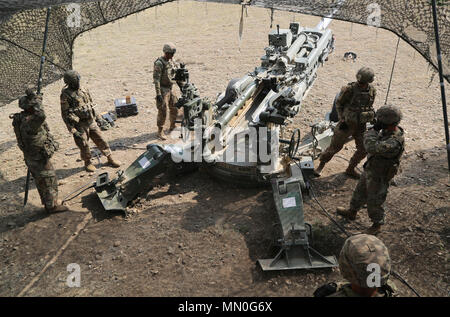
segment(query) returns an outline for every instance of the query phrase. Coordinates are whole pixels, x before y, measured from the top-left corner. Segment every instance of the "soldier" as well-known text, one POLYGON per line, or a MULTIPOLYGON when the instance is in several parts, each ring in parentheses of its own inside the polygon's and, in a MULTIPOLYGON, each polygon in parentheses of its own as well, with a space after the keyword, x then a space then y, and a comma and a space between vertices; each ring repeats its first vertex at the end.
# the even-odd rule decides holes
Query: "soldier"
POLYGON ((62 205, 61 201, 57 199, 58 195, 58 186, 55 171, 50 159, 60 146, 50 133, 47 123, 45 122, 46 116, 43 109, 42 102, 42 95, 37 95, 30 89, 26 89, 26 96, 19 98, 19 107, 24 111, 14 114, 12 123, 19 147, 23 152, 25 162, 35 180, 36 186, 46 211, 49 213, 67 211, 67 207, 62 205))
POLYGON ((358 72, 356 76, 358 82, 353 82, 343 87, 336 101, 336 109, 338 114, 339 122, 335 128, 330 146, 320 155, 320 164, 315 171, 316 177, 320 175, 327 162, 331 160, 334 155, 340 151, 351 135, 355 139, 356 151, 351 159, 348 167, 345 172, 349 176, 356 178, 360 176, 355 169, 359 162, 361 162, 367 155, 363 145, 363 135, 366 130, 366 123, 373 121, 375 113, 373 108, 373 104, 376 96, 376 90, 372 84, 374 78, 374 74, 373 70, 367 67, 363 67, 358 72))
POLYGON ((67 87, 63 88, 61 94, 61 111, 62 117, 70 133, 72 134, 76 144, 80 150, 81 154, 81 158, 85 163, 85 169, 89 172, 93 172, 97 169, 91 162, 91 153, 88 142, 90 137, 98 148, 107 158, 109 164, 115 168, 119 167, 122 163, 113 159, 108 143, 104 139, 96 122, 101 120, 95 112, 92 98, 88 90, 80 87, 80 75, 75 70, 69 70, 64 75, 64 81, 67 87))
POLYGON ((175 105, 177 101, 177 97, 173 94, 172 89, 174 82, 173 78, 175 74, 175 65, 172 59, 176 51, 174 44, 170 43, 164 44, 163 50, 164 56, 159 57, 155 62, 154 65, 153 77, 156 91, 156 103, 158 111, 157 119, 158 133, 158 138, 165 141, 166 139, 163 129, 167 114, 167 108, 169 108, 170 127, 169 132, 173 131, 175 128, 175 123, 178 113, 178 109, 175 105))
POLYGON ((346 240, 340 253, 339 260, 339 266, 341 274, 348 282, 329 283, 318 288, 314 293, 314 297, 392 297, 396 291, 396 286, 389 279, 391 268, 391 263, 389 253, 387 248, 381 240, 374 236, 365 234, 359 234, 350 237, 346 240))
POLYGON ((349 210, 338 206, 337 213, 350 220, 355 220, 358 211, 366 202, 369 217, 374 224, 365 232, 369 234, 376 234, 381 231, 381 226, 384 224, 385 212, 382 206, 386 199, 390 181, 398 172, 400 163, 400 159, 404 151, 404 136, 403 129, 398 125, 402 117, 401 111, 396 107, 390 105, 381 107, 377 112, 376 117, 377 122, 373 128, 365 133, 364 138, 364 145, 366 150, 369 154, 368 158, 364 165, 364 171, 353 193, 349 210))

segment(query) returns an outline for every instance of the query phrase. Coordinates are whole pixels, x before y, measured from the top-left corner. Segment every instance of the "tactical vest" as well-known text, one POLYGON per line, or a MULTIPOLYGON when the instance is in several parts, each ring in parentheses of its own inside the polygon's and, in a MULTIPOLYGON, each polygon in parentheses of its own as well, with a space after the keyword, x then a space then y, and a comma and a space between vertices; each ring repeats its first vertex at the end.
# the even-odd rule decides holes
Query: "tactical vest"
POLYGON ((88 92, 82 89, 78 89, 77 91, 65 88, 67 89, 63 89, 62 94, 66 96, 68 101, 69 107, 69 113, 72 113, 80 119, 80 121, 92 121, 95 117, 92 103, 90 98, 88 92))
POLYGON ((352 95, 351 99, 349 103, 345 105, 344 112, 344 119, 346 123, 351 124, 359 125, 360 124, 365 124, 374 120, 375 116, 375 112, 373 108, 373 105, 375 97, 375 88, 370 84, 366 91, 361 90, 357 82, 352 82, 347 85, 351 86, 352 95))
POLYGON ((175 73, 175 71, 171 62, 170 61, 166 61, 163 57, 159 57, 155 62, 155 65, 158 61, 161 62, 163 66, 161 75, 160 86, 164 88, 172 88, 173 84, 172 78, 174 77, 175 73))
POLYGON ((382 137, 381 140, 386 140, 392 138, 397 141, 400 149, 399 153, 394 157, 388 157, 381 154, 369 154, 366 162, 364 165, 364 167, 371 171, 376 175, 381 175, 385 176, 388 180, 392 179, 398 172, 400 167, 400 159, 403 154, 404 150, 404 138, 403 129, 400 127, 398 127, 399 131, 397 131, 390 135, 382 137))
POLYGON ((25 121, 27 115, 23 112, 14 114, 13 119, 13 126, 19 148, 23 151, 25 157, 33 160, 48 159, 59 149, 59 144, 50 132, 47 124, 45 121, 36 131, 32 131, 25 121))

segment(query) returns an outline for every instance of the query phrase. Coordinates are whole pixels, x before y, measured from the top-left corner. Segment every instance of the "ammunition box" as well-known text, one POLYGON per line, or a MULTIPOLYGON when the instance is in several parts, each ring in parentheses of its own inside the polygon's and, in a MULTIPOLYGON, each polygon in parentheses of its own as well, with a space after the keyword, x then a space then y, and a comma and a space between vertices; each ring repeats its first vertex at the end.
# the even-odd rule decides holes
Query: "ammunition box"
POLYGON ((117 115, 117 117, 125 117, 129 116, 136 115, 138 114, 138 110, 135 98, 131 96, 129 104, 126 99, 127 98, 120 98, 115 100, 115 111, 117 115))

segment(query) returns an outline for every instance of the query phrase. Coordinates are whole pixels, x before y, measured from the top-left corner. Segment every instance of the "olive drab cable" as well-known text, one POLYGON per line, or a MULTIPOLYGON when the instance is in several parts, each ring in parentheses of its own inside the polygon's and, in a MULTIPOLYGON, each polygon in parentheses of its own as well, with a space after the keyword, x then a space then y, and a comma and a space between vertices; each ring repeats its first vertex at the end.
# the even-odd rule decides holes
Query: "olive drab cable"
POLYGON ((89 181, 91 182, 87 183, 80 187, 75 190, 65 197, 62 201, 63 204, 74 199, 80 195, 87 190, 91 188, 95 187, 95 182, 89 181), (77 193, 75 196, 71 197, 71 196, 76 193, 77 193), (86 187, 87 186, 89 187, 86 187))
MULTIPOLYGON (((326 210, 319 201, 316 196, 313 188, 311 180, 310 181, 307 177, 307 180, 309 184, 313 198, 315 201, 323 211, 328 218, 348 237, 352 236, 346 231, 344 227, 337 222, 326 210)), ((400 276, 400 274, 393 270, 391 270, 392 275, 409 288, 417 297, 421 297, 419 293, 400 276)), ((298 165, 297 161, 296 164, 298 165)))

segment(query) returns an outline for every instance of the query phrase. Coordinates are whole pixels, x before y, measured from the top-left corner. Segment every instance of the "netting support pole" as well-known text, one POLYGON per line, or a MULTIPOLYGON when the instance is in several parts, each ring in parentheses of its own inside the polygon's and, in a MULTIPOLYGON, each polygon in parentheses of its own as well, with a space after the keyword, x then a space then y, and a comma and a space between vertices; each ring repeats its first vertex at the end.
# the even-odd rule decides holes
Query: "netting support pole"
POLYGON ((397 42, 395 55, 391 72, 390 79, 388 86, 388 88, 384 105, 386 105, 388 100, 388 97, 389 95, 392 82, 394 70, 395 70, 395 66, 398 52, 398 50, 400 42, 400 37, 398 37, 398 41, 397 42))
POLYGON ((48 34, 48 29, 51 12, 51 7, 48 7, 47 12, 45 28, 43 43, 40 65, 39 75, 37 87, 37 94, 39 94, 41 90, 42 84, 43 71, 45 60, 45 53, 47 44, 48 34))
POLYGON ((433 14, 434 26, 436 41, 436 45, 438 65, 441 93, 441 97, 443 110, 444 124, 446 141, 446 145, 448 164, 449 172, 450 170, 450 153, 449 134, 448 121, 446 101, 445 87, 444 82, 442 62, 441 47, 440 48, 439 30, 437 16, 436 0, 432 0, 432 8, 433 14))
MULTIPOLYGON (((48 27, 50 18, 51 8, 52 7, 48 7, 44 35, 42 52, 40 62, 40 67, 38 80, 37 87, 37 94, 40 94, 41 89, 42 85, 43 69, 45 61, 45 52, 47 43, 48 33, 48 27)), ((31 172, 29 168, 28 167, 27 173, 24 191, 24 201, 23 207, 24 209, 26 205, 28 200, 29 185, 31 176, 31 172)))

